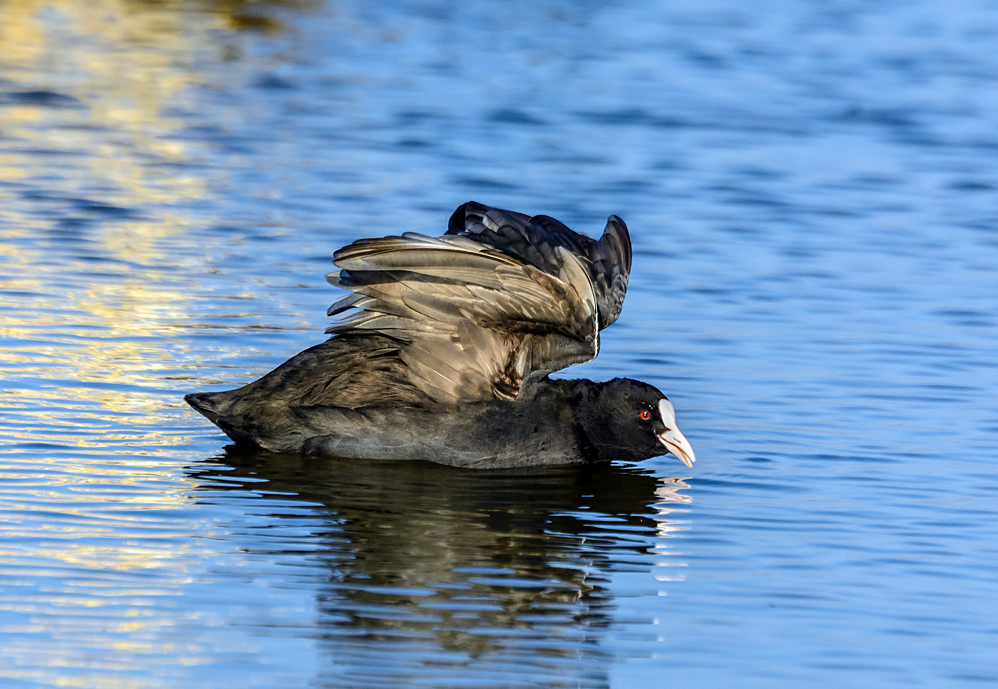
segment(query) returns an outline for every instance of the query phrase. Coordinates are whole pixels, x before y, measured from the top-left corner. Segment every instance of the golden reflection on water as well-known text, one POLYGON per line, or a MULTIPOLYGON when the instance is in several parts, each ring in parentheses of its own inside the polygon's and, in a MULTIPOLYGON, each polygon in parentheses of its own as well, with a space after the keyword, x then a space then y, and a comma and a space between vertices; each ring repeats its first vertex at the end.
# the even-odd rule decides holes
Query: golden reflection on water
MULTIPOLYGON (((29 100, 0 109, 0 123, 7 137, 19 143, 19 148, 52 153, 82 153, 87 164, 63 169, 65 190, 87 186, 104 188, 115 201, 143 202, 166 201, 204 193, 204 181, 192 175, 178 178, 149 162, 176 162, 188 159, 188 145, 168 136, 183 126, 183 120, 165 114, 167 106, 183 106, 183 91, 205 79, 195 71, 198 56, 213 45, 207 34, 222 23, 215 14, 198 15, 196 22, 163 6, 140 5, 114 0, 80 3, 58 0, 50 2, 9 2, 0 6, 0 57, 4 78, 17 85, 10 90, 26 93, 41 91, 58 94, 53 108, 29 100)), ((47 161, 34 156, 6 155, 0 162, 0 179, 15 182, 44 173, 47 161)))
MULTIPOLYGON (((211 180, 194 173, 177 174, 178 165, 206 155, 200 145, 179 136, 188 123, 176 114, 190 107, 187 91, 209 81, 199 66, 220 50, 211 33, 228 27, 231 11, 196 13, 181 10, 181 3, 150 4, 108 0, 84 3, 58 0, 9 2, 0 5, 0 89, 21 99, 0 104, 0 130, 9 144, 0 158, 0 182, 5 182, 4 224, 0 225, 0 253, 6 260, 5 288, 15 295, 0 325, 6 344, 0 351, 0 362, 20 374, 69 384, 14 391, 4 396, 3 407, 17 407, 27 400, 96 404, 99 410, 136 413, 128 423, 150 427, 162 420, 162 400, 136 389, 118 390, 84 385, 157 386, 172 357, 155 334, 186 318, 187 293, 175 276, 204 270, 194 241, 185 238, 191 220, 168 205, 209 196, 211 180), (98 267, 52 242, 37 241, 59 221, 87 214, 88 223, 80 233, 103 260, 98 267), (27 188, 33 195, 14 198, 13 191, 27 188)), ((42 420, 22 433, 8 427, 14 437, 37 440, 42 420)), ((165 440, 146 427, 144 442, 155 445, 165 440)))
MULTIPOLYGON (((174 359, 162 336, 189 319, 189 276, 204 274, 209 250, 203 237, 191 238, 187 229, 205 222, 186 213, 180 202, 210 198, 225 176, 225 163, 216 164, 211 144, 184 134, 201 116, 197 91, 227 84, 233 73, 225 64, 238 57, 236 28, 277 29, 281 23, 266 10, 310 8, 309 0, 250 2, 232 0, 196 5, 185 2, 142 3, 123 0, 14 0, 0 4, 0 254, 5 260, 4 289, 11 295, 0 323, 0 365, 22 377, 136 387, 162 387, 165 369, 174 359), (72 250, 65 235, 76 233, 99 264, 72 250)), ((161 419, 162 401, 137 389, 117 390, 83 385, 45 386, 4 396, 3 407, 19 406, 18 395, 55 402, 67 398, 116 412, 142 412, 131 420, 149 427, 161 419)), ((211 123, 239 116, 212 106, 211 123)))
POLYGON ((4 611, 2 677, 62 686, 113 687, 171 685, 169 681, 127 675, 144 667, 143 658, 169 654, 177 665, 205 662, 203 649, 170 640, 169 629, 194 613, 154 601, 179 594, 190 581, 190 564, 204 557, 205 543, 185 537, 194 524, 177 522, 178 509, 188 507, 191 485, 173 449, 190 436, 177 421, 184 412, 170 379, 189 375, 181 345, 169 337, 171 329, 191 320, 188 276, 204 274, 209 246, 188 236, 188 228, 202 222, 188 215, 182 203, 208 199, 219 184, 207 144, 183 135, 197 106, 195 89, 209 85, 244 3, 225 3, 214 11, 195 11, 189 3, 140 3, 117 0, 11 0, 0 4, 0 291, 0 473, 8 486, 0 495, 0 610, 4 611))

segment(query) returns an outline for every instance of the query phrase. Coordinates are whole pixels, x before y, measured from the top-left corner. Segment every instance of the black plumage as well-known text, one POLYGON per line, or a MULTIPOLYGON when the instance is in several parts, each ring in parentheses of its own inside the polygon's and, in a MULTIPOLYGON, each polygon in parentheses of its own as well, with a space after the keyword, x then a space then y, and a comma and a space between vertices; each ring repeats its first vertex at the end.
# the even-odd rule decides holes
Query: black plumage
POLYGON ((619 318, 631 265, 630 239, 624 222, 612 215, 599 241, 577 233, 552 218, 495 209, 471 202, 454 211, 446 235, 434 238, 412 233, 376 239, 361 239, 334 253, 334 263, 340 270, 326 276, 329 281, 352 292, 329 308, 329 315, 344 315, 326 331, 335 337, 299 354, 255 382, 234 391, 190 394, 185 399, 237 442, 276 451, 370 459, 423 459, 464 466, 503 466, 645 458, 673 450, 688 466, 694 460, 691 448, 675 427, 673 408, 659 391, 643 383, 621 379, 605 383, 549 380, 546 374, 593 358, 599 353, 599 331, 619 318))

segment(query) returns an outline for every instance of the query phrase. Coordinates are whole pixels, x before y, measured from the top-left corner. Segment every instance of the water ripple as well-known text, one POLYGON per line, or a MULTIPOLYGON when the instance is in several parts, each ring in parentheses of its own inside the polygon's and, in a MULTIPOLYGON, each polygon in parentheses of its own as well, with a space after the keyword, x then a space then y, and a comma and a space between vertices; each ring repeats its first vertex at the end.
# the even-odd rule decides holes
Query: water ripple
POLYGON ((773 6, 532 3, 398 6, 307 1, 170 3, 0 3, 0 583, 0 675, 9 686, 154 687, 567 686, 959 686, 995 683, 993 600, 998 442, 995 289, 997 12, 984 2, 773 6), (331 293, 322 280, 334 249, 359 237, 410 231, 439 234, 453 208, 468 199, 554 216, 593 235, 614 212, 632 228, 635 261, 622 318, 604 333, 601 356, 571 375, 640 377, 667 391, 700 458, 692 477, 670 458, 600 469, 478 474, 424 466, 320 464, 224 449, 226 438, 182 404, 183 393, 244 384, 320 338, 331 293))

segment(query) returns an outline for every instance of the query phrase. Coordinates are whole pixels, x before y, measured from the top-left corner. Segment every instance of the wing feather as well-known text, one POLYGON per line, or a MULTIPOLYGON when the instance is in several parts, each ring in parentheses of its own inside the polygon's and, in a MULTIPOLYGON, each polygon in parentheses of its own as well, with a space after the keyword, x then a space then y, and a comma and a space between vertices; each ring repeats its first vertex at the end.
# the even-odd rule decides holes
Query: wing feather
POLYGON ((412 382, 438 403, 451 404, 491 398, 512 399, 526 376, 536 372, 548 372, 591 359, 599 352, 599 329, 613 322, 619 313, 630 265, 630 245, 624 224, 612 216, 600 243, 575 233, 554 219, 493 209, 473 203, 460 207, 451 219, 447 235, 436 238, 409 232, 398 236, 360 240, 336 252, 333 261, 339 269, 326 276, 330 283, 352 292, 329 307, 328 315, 341 317, 326 331, 335 334, 378 332, 402 343, 400 354, 412 382))

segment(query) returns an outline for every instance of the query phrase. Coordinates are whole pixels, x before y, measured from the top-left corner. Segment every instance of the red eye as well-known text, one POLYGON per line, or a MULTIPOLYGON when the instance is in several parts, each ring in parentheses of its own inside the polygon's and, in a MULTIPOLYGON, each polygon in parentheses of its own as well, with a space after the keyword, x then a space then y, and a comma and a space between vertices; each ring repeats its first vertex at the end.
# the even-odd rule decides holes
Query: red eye
POLYGON ((639 415, 642 420, 649 420, 651 417, 651 413, 647 410, 643 410, 639 412, 639 415))

